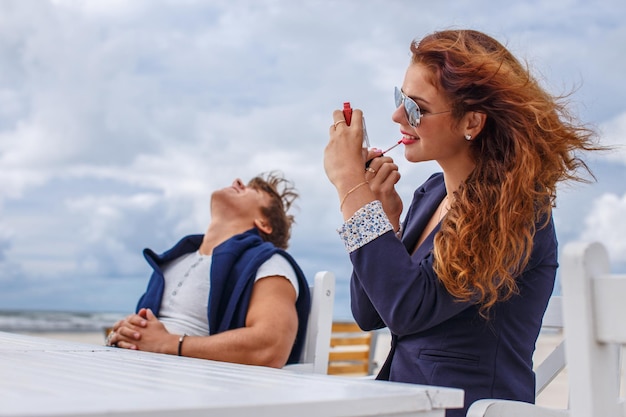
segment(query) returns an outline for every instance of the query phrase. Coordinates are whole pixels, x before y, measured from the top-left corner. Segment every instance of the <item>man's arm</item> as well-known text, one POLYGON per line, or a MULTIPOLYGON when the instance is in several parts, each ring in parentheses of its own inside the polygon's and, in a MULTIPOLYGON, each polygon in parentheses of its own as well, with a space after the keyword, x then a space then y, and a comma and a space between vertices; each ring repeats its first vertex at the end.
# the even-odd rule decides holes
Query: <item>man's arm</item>
MULTIPOLYGON (((246 320, 245 327, 231 330, 210 336, 185 336, 181 352, 185 356, 229 362, 266 366, 280 368, 287 362, 298 330, 298 318, 295 306, 296 296, 295 290, 290 281, 281 276, 273 276, 260 279, 254 284, 246 320)), ((138 315, 131 316, 116 325, 116 335, 112 341, 120 347, 161 353, 178 354, 179 335, 169 334, 163 325, 150 311, 142 312, 138 315)))

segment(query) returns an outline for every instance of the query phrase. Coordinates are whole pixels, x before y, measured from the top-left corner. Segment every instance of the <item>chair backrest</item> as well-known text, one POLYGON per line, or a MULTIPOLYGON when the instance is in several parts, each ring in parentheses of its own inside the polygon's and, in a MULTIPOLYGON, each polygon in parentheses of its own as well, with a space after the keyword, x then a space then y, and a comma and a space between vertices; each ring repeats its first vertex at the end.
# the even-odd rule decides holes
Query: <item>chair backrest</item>
MULTIPOLYGON (((565 339, 561 339, 555 348, 535 367, 536 381, 536 397, 553 381, 566 366, 565 349, 565 339)), ((562 296, 555 295, 551 297, 542 321, 542 331, 546 332, 552 331, 563 332, 562 300, 562 296)))
POLYGON ((563 274, 567 278, 562 281, 564 322, 567 340, 566 351, 570 391, 570 417, 626 417, 626 406, 624 398, 620 398, 620 354, 622 346, 626 345, 626 275, 609 275, 609 258, 605 247, 599 243, 583 243, 578 242, 568 244, 564 249, 562 259, 563 274))
POLYGON ((321 271, 316 273, 314 283, 311 287, 311 310, 309 316, 305 341, 301 362, 297 364, 288 365, 283 368, 288 370, 326 374, 327 372, 329 354, 335 292, 335 277, 333 273, 328 271, 321 271))
POLYGON ((374 365, 373 357, 374 353, 377 333, 372 331, 363 331, 355 322, 347 321, 338 321, 333 323, 330 347, 328 370, 328 374, 335 375, 349 375, 358 376, 371 375, 373 371, 374 365))

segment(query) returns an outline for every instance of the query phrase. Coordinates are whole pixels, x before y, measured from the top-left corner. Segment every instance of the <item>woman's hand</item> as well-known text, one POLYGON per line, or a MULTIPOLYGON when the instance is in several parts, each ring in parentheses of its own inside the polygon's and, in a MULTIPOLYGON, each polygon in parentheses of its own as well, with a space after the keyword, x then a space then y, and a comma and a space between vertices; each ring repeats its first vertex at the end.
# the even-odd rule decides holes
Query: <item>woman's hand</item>
POLYGON ((352 116, 351 125, 347 126, 342 110, 335 110, 333 114, 334 124, 330 126, 330 139, 324 151, 324 167, 328 178, 335 186, 340 194, 344 193, 350 188, 364 180, 365 153, 362 147, 363 134, 362 115, 362 110, 354 109, 352 116))
POLYGON ((370 150, 366 159, 371 161, 366 171, 365 179, 369 182, 369 187, 376 197, 382 203, 384 211, 394 227, 394 230, 398 230, 400 225, 400 218, 403 208, 403 204, 399 195, 395 189, 395 185, 399 180, 401 176, 398 170, 398 166, 394 163, 392 158, 385 156, 380 156, 380 151, 376 150, 370 150))

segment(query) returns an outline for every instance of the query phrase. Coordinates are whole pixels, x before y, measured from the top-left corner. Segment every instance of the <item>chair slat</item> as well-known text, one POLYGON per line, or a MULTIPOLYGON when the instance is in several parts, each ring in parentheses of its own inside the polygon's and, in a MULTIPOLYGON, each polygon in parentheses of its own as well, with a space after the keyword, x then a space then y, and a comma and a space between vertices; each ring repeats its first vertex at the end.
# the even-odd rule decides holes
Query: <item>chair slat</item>
POLYGON ((606 343, 617 343, 626 344, 626 303, 623 298, 626 296, 626 275, 597 276, 593 281, 594 295, 596 301, 593 305, 594 309, 596 329, 595 330, 598 341, 606 343))

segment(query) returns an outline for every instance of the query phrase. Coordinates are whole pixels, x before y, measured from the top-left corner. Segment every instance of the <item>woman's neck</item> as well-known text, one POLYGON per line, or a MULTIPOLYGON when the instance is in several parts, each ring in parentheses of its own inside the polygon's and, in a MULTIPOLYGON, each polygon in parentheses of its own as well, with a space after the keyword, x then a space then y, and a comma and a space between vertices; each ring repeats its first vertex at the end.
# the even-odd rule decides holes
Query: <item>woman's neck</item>
POLYGON ((469 159, 465 159, 460 161, 454 161, 454 163, 446 164, 439 163, 443 170, 445 187, 446 187, 446 193, 449 197, 451 199, 455 191, 457 191, 462 183, 467 179, 475 167, 475 163, 469 159))

